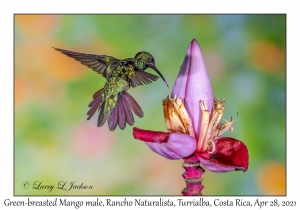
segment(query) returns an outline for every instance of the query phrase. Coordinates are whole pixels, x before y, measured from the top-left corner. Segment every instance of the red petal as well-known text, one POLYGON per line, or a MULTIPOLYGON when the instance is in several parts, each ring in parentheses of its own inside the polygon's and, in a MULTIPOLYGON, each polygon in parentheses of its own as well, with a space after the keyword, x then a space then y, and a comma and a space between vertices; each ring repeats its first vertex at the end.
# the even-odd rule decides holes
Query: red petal
POLYGON ((240 170, 247 171, 249 158, 248 154, 248 150, 245 144, 242 142, 233 138, 227 137, 221 137, 215 141, 216 150, 214 153, 210 154, 206 152, 204 153, 194 153, 198 158, 205 168, 213 172, 226 172, 234 170, 240 170))
POLYGON ((162 143, 167 140, 166 137, 168 137, 170 133, 165 132, 155 131, 145 130, 134 127, 133 130, 133 135, 135 139, 141 140, 147 142, 162 143))

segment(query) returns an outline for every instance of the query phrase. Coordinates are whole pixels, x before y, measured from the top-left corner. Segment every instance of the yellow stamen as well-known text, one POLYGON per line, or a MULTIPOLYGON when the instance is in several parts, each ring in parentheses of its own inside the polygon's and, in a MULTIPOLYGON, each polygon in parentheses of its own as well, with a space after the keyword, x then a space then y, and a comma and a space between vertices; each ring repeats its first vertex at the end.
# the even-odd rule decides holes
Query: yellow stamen
POLYGON ((223 134, 224 133, 229 130, 231 130, 233 134, 234 130, 234 129, 232 125, 234 124, 234 120, 231 119, 231 120, 222 119, 226 122, 223 124, 220 123, 218 127, 219 131, 219 135, 223 134))
POLYGON ((210 116, 210 112, 207 110, 206 105, 204 101, 200 101, 200 105, 202 113, 202 118, 201 123, 199 128, 200 130, 199 141, 198 139, 197 150, 198 152, 202 152, 206 151, 211 154, 215 152, 216 148, 214 140, 218 137, 223 133, 229 130, 233 130, 233 126, 232 126, 234 122, 232 119, 228 121, 224 120, 227 121, 223 124, 219 122, 221 121, 223 115, 225 103, 225 99, 214 99, 214 105, 213 107, 211 116, 210 116), (212 146, 212 151, 207 151, 208 147, 212 146))
MULTIPOLYGON (((233 128, 234 120, 225 120, 225 123, 220 123, 223 115, 225 103, 225 99, 214 99, 214 104, 211 114, 208 110, 205 101, 200 100, 200 106, 202 114, 202 118, 199 127, 200 132, 197 144, 197 152, 204 152, 206 151, 211 154, 216 151, 215 139, 225 132, 229 130, 233 132, 233 128), (211 151, 207 150, 211 147, 211 151)), ((183 133, 188 135, 195 136, 193 126, 190 118, 181 99, 176 96, 175 95, 174 99, 167 96, 163 101, 163 107, 165 120, 167 128, 169 132, 183 133)))
POLYGON ((200 107, 202 111, 202 116, 201 123, 199 128, 200 132, 197 147, 197 151, 200 152, 205 151, 207 148, 207 138, 206 138, 208 130, 209 124, 209 118, 210 112, 207 110, 206 105, 204 101, 200 101, 200 107))
POLYGON ((170 117, 168 111, 168 96, 167 98, 163 100, 163 107, 164 115, 166 126, 169 132, 172 132, 173 128, 172 130, 172 126, 170 121, 170 117))
POLYGON ((181 99, 176 97, 175 95, 174 99, 168 97, 163 100, 164 111, 164 115, 168 131, 171 132, 184 133, 189 135, 194 136, 194 130, 189 116, 187 112, 181 99))
POLYGON ((208 144, 212 146, 212 150, 207 152, 210 154, 214 153, 216 149, 215 142, 213 140, 209 140, 208 143, 208 144))
POLYGON ((184 126, 186 131, 186 134, 193 136, 194 136, 194 132, 192 124, 189 116, 181 99, 176 97, 174 105, 174 107, 184 126))

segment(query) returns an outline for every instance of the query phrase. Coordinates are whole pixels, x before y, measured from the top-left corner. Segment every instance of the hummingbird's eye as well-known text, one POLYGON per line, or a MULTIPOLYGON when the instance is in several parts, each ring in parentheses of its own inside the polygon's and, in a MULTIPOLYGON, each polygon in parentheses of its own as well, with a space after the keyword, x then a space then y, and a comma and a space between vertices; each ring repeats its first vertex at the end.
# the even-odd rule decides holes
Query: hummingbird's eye
POLYGON ((151 62, 154 63, 154 58, 151 58, 151 62))

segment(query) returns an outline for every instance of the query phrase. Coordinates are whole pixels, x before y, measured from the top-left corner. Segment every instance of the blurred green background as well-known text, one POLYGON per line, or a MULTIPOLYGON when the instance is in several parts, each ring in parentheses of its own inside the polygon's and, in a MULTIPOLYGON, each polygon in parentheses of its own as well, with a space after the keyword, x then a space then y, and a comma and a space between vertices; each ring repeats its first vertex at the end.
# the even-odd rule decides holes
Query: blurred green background
MULTIPOLYGON (((14 179, 15 195, 180 195, 185 183, 181 176, 184 171, 181 165, 183 160, 171 161, 152 152, 143 142, 135 140, 132 135, 132 126, 127 126, 123 132, 119 128, 114 132, 110 132, 106 123, 101 129, 96 126, 97 116, 87 121, 88 104, 92 99, 92 95, 104 85, 105 79, 78 62, 52 49, 54 47, 87 53, 111 55, 118 58, 134 57, 138 51, 148 51, 155 57, 157 66, 172 88, 190 42, 195 38, 201 46, 215 95, 227 99, 224 118, 236 117, 238 111, 238 116, 234 125, 236 131, 230 136, 242 141, 248 146, 250 159, 248 172, 213 173, 208 171, 203 175, 204 195, 286 195, 286 15, 14 15, 15 40, 14 47, 15 56, 14 91, 15 118, 14 161, 14 179), (58 182, 64 181, 93 186, 93 189, 67 191, 54 189, 50 192, 46 189, 24 189, 22 185, 26 181, 33 182, 40 181, 44 185, 52 185, 56 187, 58 182)), ((130 94, 137 100, 145 114, 144 118, 135 117, 135 127, 154 130, 166 131, 161 101, 171 92, 160 79, 154 83, 129 90, 130 94)), ((151 69, 147 71, 156 75, 151 69)))

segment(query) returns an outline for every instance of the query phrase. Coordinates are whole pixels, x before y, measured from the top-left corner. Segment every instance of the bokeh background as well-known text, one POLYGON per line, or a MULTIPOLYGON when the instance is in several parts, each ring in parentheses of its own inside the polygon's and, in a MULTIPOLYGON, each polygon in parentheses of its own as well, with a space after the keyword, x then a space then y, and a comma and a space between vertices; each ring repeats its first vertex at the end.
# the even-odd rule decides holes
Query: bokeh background
MULTIPOLYGON (((127 126, 123 132, 119 128, 114 132, 110 132, 106 124, 100 128, 96 127, 97 116, 87 121, 88 104, 92 99, 92 95, 104 85, 105 79, 78 62, 52 49, 53 46, 80 52, 111 55, 118 58, 134 57, 138 51, 148 51, 155 57, 157 66, 172 87, 175 81, 189 43, 195 37, 201 46, 215 95, 227 99, 224 118, 236 117, 238 111, 238 116, 234 125, 236 131, 230 136, 241 140, 248 146, 250 158, 248 172, 213 173, 208 171, 203 175, 204 195, 286 195, 286 15, 14 15, 15 42, 14 47, 14 104, 15 108, 14 123, 15 127, 14 140, 14 195, 180 195, 185 183, 181 176, 184 171, 181 165, 183 160, 171 161, 153 153, 143 142, 135 140, 132 136, 132 126, 127 126), (66 191, 57 189, 49 190, 24 189, 21 185, 25 182, 42 181, 42 185, 56 185, 60 181, 64 181, 93 186, 91 190, 74 190, 66 191)), ((144 118, 135 117, 135 126, 146 129, 166 131, 162 108, 162 100, 171 93, 161 79, 152 84, 135 88, 129 91, 141 106, 145 114, 144 118)), ((153 70, 148 72, 156 74, 153 70)))

